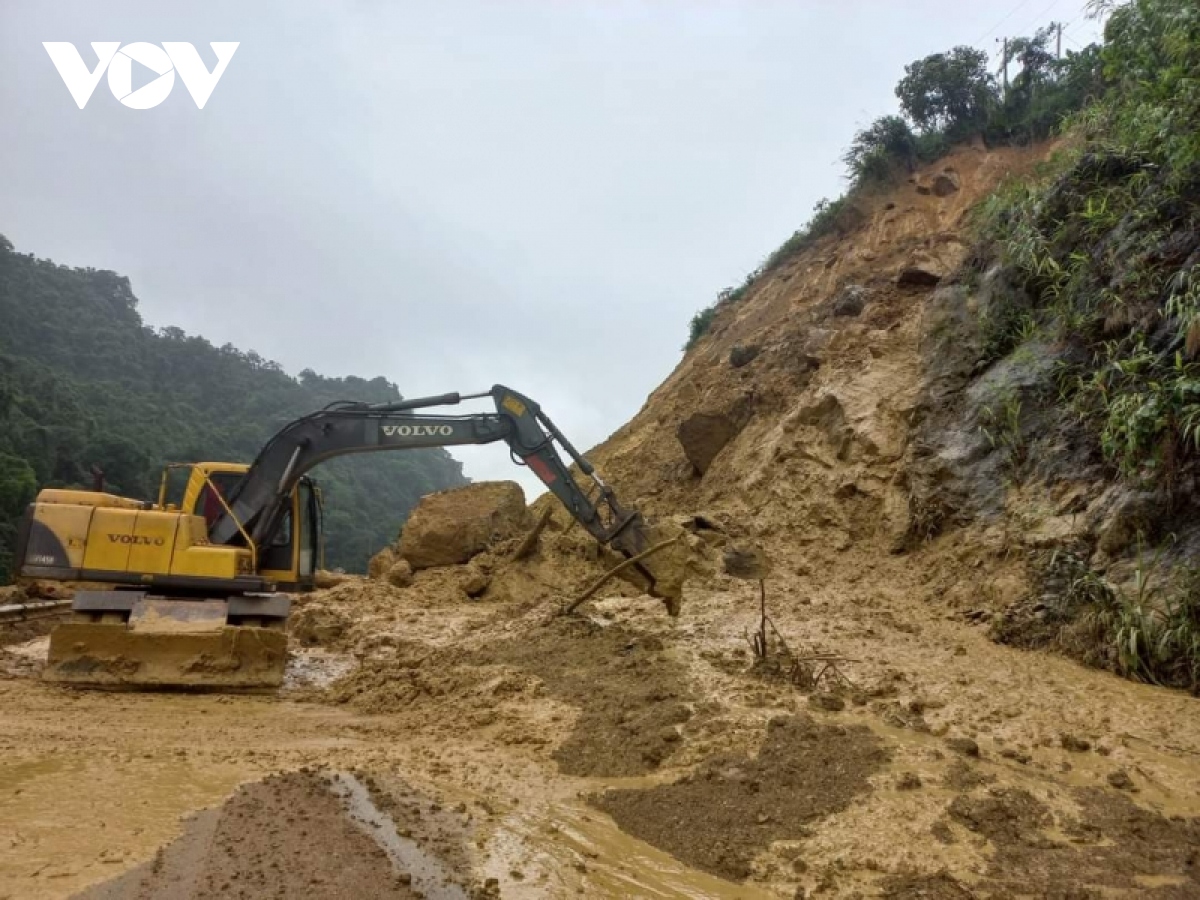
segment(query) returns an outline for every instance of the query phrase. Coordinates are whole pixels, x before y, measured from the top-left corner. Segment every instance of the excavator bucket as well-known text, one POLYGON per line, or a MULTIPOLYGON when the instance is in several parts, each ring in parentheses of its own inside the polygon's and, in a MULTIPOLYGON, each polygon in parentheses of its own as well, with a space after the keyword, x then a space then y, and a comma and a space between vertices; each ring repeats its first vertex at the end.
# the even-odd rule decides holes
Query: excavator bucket
POLYGON ((73 620, 58 626, 51 634, 49 657, 43 676, 48 681, 88 686, 133 688, 270 689, 282 685, 286 656, 286 636, 284 626, 291 602, 281 595, 216 599, 170 599, 129 591, 80 591, 73 601, 73 620))
POLYGON ((676 617, 680 613, 684 581, 689 573, 691 552, 687 540, 687 533, 681 526, 667 521, 648 523, 639 515, 634 515, 613 542, 614 548, 630 559, 638 561, 622 573, 623 577, 662 600, 669 614, 676 617))

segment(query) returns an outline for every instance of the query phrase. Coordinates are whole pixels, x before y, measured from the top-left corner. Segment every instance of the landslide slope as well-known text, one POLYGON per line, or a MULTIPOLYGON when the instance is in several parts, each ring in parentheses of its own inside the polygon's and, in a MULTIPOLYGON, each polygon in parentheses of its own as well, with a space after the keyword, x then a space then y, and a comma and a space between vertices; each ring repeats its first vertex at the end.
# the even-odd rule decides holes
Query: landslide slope
POLYGON ((1048 152, 1047 147, 986 149, 977 145, 962 147, 893 188, 858 194, 838 233, 820 239, 756 280, 737 303, 721 305, 711 330, 652 395, 634 419, 592 452, 598 463, 630 499, 654 511, 719 510, 739 516, 756 535, 794 563, 873 559, 916 547, 909 476, 914 428, 932 402, 927 391, 942 369, 931 355, 940 335, 931 332, 931 321, 946 304, 969 316, 978 306, 969 289, 958 283, 960 268, 968 253, 970 211, 1006 178, 1028 174, 1048 152), (684 441, 729 438, 701 477, 685 452, 684 441))

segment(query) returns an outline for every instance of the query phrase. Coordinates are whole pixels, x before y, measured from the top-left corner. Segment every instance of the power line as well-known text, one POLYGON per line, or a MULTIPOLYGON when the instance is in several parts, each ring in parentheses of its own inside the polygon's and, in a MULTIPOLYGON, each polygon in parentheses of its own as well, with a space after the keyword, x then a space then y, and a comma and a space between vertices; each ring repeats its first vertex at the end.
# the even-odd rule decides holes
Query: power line
POLYGON ((1015 7, 1012 9, 994 26, 972 44, 977 45, 981 43, 993 34, 1013 16, 1029 3, 1032 0, 1023 0, 1015 7))
POLYGON ((1019 33, 1025 33, 1032 25, 1035 29, 1040 21, 1041 22, 1047 14, 1062 2, 1062 0, 1052 0, 1052 2, 1036 16, 1034 17, 1032 21, 1021 29, 1019 33))
POLYGON ((1064 34, 1065 39, 1076 47, 1080 50, 1084 50, 1087 48, 1077 41, 1070 35, 1064 34))

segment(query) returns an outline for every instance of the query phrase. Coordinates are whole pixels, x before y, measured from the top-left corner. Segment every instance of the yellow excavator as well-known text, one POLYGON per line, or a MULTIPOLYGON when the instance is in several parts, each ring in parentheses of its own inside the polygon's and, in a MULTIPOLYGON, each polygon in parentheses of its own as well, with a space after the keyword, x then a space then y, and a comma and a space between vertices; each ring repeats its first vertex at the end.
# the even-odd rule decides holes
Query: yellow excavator
MULTIPOLYGON (((385 404, 337 403, 289 423, 266 443, 252 464, 198 463, 166 468, 157 501, 140 501, 97 491, 43 489, 25 513, 17 539, 18 580, 82 583, 72 600, 72 619, 52 630, 45 679, 92 686, 269 689, 282 684, 287 654, 286 625, 292 604, 287 592, 310 590, 320 559, 322 518, 319 493, 306 473, 325 459, 353 453, 506 442, 516 463, 528 466, 596 540, 631 559, 649 548, 648 532, 640 514, 623 508, 610 488, 532 399, 499 384, 486 393, 450 394, 385 404), (494 400, 495 412, 450 416, 414 412, 484 397, 494 400), (585 492, 559 454, 557 443, 594 486, 585 492), (170 488, 186 475, 180 498, 172 499, 170 488)), ((638 562, 635 567, 649 592, 659 594, 653 570, 638 562)), ((666 598, 671 612, 677 611, 678 592, 666 598)))

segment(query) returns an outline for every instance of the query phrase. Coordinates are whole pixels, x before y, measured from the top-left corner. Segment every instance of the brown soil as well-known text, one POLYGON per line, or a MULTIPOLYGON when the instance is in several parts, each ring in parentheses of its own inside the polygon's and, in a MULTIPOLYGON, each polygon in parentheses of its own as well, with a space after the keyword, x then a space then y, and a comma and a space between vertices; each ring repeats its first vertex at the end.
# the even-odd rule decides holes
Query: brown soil
POLYGON ((601 626, 586 620, 556 619, 538 633, 480 653, 475 660, 484 664, 496 662, 514 666, 537 677, 550 695, 581 710, 569 736, 552 753, 563 774, 593 777, 626 777, 654 771, 675 752, 681 741, 680 727, 692 717, 684 668, 665 653, 662 639, 635 633, 616 626, 601 626))
POLYGON ((676 782, 647 789, 610 791, 593 799, 597 806, 611 815, 624 830, 662 848, 694 866, 739 881, 749 876, 754 855, 775 841, 801 839, 825 817, 845 808, 858 795, 871 790, 868 778, 888 762, 888 752, 866 727, 822 726, 805 716, 771 719, 764 744, 756 757, 719 756, 708 759, 697 771, 676 782))
POLYGON ((78 900, 207 900, 213 898, 305 897, 314 900, 340 900, 367 896, 397 900, 415 900, 420 896, 399 880, 385 851, 348 818, 341 803, 330 790, 327 780, 311 773, 298 772, 269 778, 241 788, 221 807, 192 818, 182 836, 158 852, 153 860, 118 878, 77 895, 78 900))
POLYGON ((958 796, 947 809, 950 820, 976 834, 984 836, 996 850, 984 881, 974 889, 980 896, 1000 898, 1019 895, 1035 884, 1044 896, 1076 897, 1085 900, 1123 894, 1166 899, 1200 897, 1200 819, 1171 819, 1145 811, 1123 796, 1099 788, 1073 791, 1079 814, 1054 816, 1050 808, 1022 790, 998 789, 981 796, 958 796))
POLYGON ((691 718, 684 669, 665 652, 662 639, 586 620, 557 617, 532 622, 522 635, 467 651, 459 646, 432 651, 427 645, 404 642, 396 644, 393 654, 373 660, 332 689, 332 698, 373 713, 444 707, 449 704, 476 729, 500 728, 497 736, 503 743, 541 745, 549 742, 535 727, 515 728, 497 710, 498 701, 545 695, 580 709, 569 735, 552 753, 563 774, 614 778, 641 774, 656 770, 680 746, 680 727, 691 718))
POLYGON ((942 874, 930 876, 898 876, 885 879, 882 886, 881 899, 886 900, 977 900, 977 895, 949 876, 942 874))

